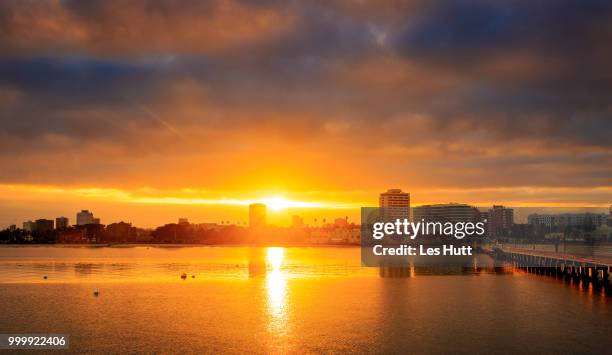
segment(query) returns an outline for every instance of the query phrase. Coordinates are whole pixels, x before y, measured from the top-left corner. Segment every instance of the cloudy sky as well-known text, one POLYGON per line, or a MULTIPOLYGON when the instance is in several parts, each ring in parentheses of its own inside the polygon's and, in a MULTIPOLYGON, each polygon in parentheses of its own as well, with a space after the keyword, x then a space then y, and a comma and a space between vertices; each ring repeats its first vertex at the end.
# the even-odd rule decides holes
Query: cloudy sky
POLYGON ((454 201, 485 205, 495 202, 513 205, 605 206, 612 203, 612 3, 608 1, 273 1, 109 1, 7 1, 0 2, 0 226, 32 218, 74 214, 77 209, 91 208, 106 221, 126 219, 141 225, 156 225, 183 215, 201 221, 228 218, 245 221, 244 202, 280 196, 307 207, 324 207, 328 216, 352 215, 355 206, 376 204, 378 191, 397 186, 412 193, 413 204, 454 201))

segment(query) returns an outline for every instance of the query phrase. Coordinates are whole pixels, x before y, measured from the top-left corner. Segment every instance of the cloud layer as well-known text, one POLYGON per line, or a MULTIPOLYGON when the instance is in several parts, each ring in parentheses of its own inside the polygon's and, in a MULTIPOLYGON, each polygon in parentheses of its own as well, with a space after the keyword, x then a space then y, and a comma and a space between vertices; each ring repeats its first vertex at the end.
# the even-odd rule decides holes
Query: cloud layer
POLYGON ((163 188, 247 189, 274 188, 301 191, 371 189, 399 186, 409 190, 494 188, 561 188, 581 194, 585 189, 612 187, 612 36, 612 4, 608 1, 393 1, 371 2, 341 1, 322 2, 274 1, 56 1, 5 1, 0 4, 0 160, 0 183, 97 186, 125 188, 148 186, 163 188))

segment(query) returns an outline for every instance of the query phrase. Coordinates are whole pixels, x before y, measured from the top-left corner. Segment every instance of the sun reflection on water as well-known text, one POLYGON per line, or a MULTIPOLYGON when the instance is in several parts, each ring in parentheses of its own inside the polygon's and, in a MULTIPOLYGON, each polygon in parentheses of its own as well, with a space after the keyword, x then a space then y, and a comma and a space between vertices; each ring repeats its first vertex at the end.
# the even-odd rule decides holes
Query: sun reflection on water
POLYGON ((287 304, 286 300, 287 286, 286 276, 281 269, 285 255, 285 249, 281 247, 271 247, 266 249, 266 260, 269 269, 266 275, 266 285, 268 309, 270 317, 270 330, 278 335, 286 331, 287 304))

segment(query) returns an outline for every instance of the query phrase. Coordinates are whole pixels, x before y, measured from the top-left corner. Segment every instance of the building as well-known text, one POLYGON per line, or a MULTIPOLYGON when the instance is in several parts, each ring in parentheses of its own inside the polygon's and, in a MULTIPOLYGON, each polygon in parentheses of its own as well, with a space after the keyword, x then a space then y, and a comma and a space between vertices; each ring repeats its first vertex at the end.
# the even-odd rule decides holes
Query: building
POLYGON ((65 229, 69 227, 69 219, 66 217, 57 217, 55 220, 55 229, 61 230, 59 229, 65 229))
POLYGON ((97 222, 94 220, 94 216, 93 213, 87 210, 81 210, 83 211, 77 213, 76 217, 77 225, 81 226, 89 224, 94 224, 99 224, 99 218, 97 222))
POLYGON ((179 218, 178 220, 178 224, 181 225, 188 226, 190 224, 188 220, 188 218, 179 218))
POLYGON ((127 242, 132 241, 135 233, 134 229, 131 224, 122 221, 117 223, 112 223, 107 226, 105 232, 106 241, 119 242, 127 242))
POLYGON ((256 203, 249 205, 249 228, 258 228, 266 226, 267 212, 267 208, 265 204, 261 203, 256 203))
POLYGON ((489 209, 488 214, 488 226, 489 236, 495 237, 500 236, 508 235, 510 232, 514 223, 514 210, 510 208, 506 208, 500 205, 494 205, 492 209, 489 209))
POLYGON ((323 227, 310 229, 309 231, 308 238, 309 242, 315 244, 359 244, 361 240, 361 226, 354 224, 348 224, 340 226, 333 224, 329 224, 323 227))
POLYGON ((102 241, 105 231, 104 225, 97 223, 90 223, 81 227, 84 233, 86 240, 90 243, 97 243, 102 241))
POLYGON ((23 230, 26 232, 34 232, 36 229, 36 223, 32 221, 25 221, 27 222, 23 222, 23 230))
POLYGON ((36 227, 35 228, 36 232, 43 232, 52 231, 54 228, 54 222, 53 220, 45 219, 37 219, 35 222, 36 227))
POLYGON ((552 227, 556 222, 556 218, 554 215, 536 214, 530 214, 528 217, 528 224, 530 225, 537 226, 541 226, 552 227))
POLYGON ((195 228, 201 231, 213 231, 218 232, 222 231, 225 227, 225 226, 217 224, 218 223, 200 223, 195 225, 195 228))
POLYGON ((466 204, 452 203, 442 204, 426 205, 415 207, 413 210, 414 221, 418 222, 422 220, 433 222, 443 222, 441 223, 449 222, 453 223, 462 222, 478 222, 480 218, 480 213, 477 208, 466 204))
POLYGON ((87 241, 84 230, 67 228, 59 231, 57 237, 57 243, 86 243, 87 241))
POLYGON ((528 217, 528 224, 536 226, 542 226, 551 228, 556 227, 567 228, 565 227, 576 228, 592 227, 595 228, 608 224, 609 215, 604 213, 566 213, 562 214, 530 214, 528 217))
POLYGON ((382 210, 382 216, 384 220, 410 219, 410 194, 399 189, 389 189, 387 192, 381 193, 379 197, 379 206, 382 210))

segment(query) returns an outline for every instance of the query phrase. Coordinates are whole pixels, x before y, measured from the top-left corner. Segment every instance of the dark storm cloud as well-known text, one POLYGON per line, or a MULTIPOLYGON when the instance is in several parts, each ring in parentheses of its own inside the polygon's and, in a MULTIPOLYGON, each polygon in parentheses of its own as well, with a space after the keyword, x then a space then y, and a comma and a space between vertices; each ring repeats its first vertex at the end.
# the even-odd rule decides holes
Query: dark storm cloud
POLYGON ((342 141, 356 149, 368 137, 398 144, 409 150, 416 145, 425 145, 438 160, 431 165, 445 166, 447 154, 470 160, 448 162, 469 169, 479 165, 495 170, 492 159, 509 167, 498 180, 508 184, 512 167, 530 167, 537 163, 559 171, 575 169, 566 177, 591 176, 603 183, 612 151, 612 48, 612 3, 605 1, 394 1, 372 2, 336 1, 162 1, 8 1, 0 3, 0 136, 5 137, 0 155, 63 149, 80 145, 84 137, 92 141, 132 148, 157 130, 172 143, 181 130, 197 135, 212 128, 229 135, 247 129, 262 137, 296 137, 296 131, 303 131, 302 139, 342 141), (508 159, 491 158, 486 149, 507 151, 508 159), (535 144, 531 158, 512 150, 535 144), (580 153, 592 148, 599 158, 581 160, 580 153), (464 146, 459 151, 448 148, 449 141, 464 146), (36 144, 26 142, 41 138, 36 144))
POLYGON ((570 55, 569 61, 591 55, 583 52, 606 45, 602 40, 609 39, 610 31, 609 21, 612 14, 612 5, 609 1, 597 0, 584 2, 571 0, 540 1, 536 3, 518 0, 502 1, 471 0, 467 1, 434 1, 429 9, 417 20, 407 24, 397 37, 397 44, 406 56, 427 57, 432 60, 453 63, 463 59, 474 65, 486 59, 485 55, 512 49, 528 49, 538 52, 574 50, 563 54, 570 55))
POLYGON ((18 99, 5 101, 0 110, 0 133, 16 138, 20 137, 28 140, 28 144, 11 145, 12 149, 5 148, 4 152, 10 154, 10 150, 39 149, 40 142, 33 144, 39 138, 49 134, 61 135, 80 143, 85 139, 105 139, 113 141, 121 140, 126 130, 123 126, 128 120, 146 122, 142 114, 135 113, 130 98, 139 98, 152 94, 164 71, 163 66, 89 57, 64 56, 50 57, 0 58, 0 88, 5 96, 9 96, 12 91, 18 99))
POLYGON ((64 57, 60 58, 46 57, 28 57, 26 58, 16 58, 0 59, 0 84, 12 86, 29 93, 36 94, 54 95, 60 98, 64 96, 69 97, 74 100, 106 100, 118 86, 129 85, 131 81, 140 81, 147 78, 152 69, 124 62, 92 58, 76 57, 64 57))
POLYGON ((435 2, 418 20, 407 23, 394 39, 394 46, 402 56, 410 60, 424 62, 442 72, 464 73, 464 83, 450 92, 441 93, 441 104, 431 110, 442 124, 462 116, 474 126, 483 126, 509 140, 539 136, 543 139, 585 145, 612 146, 612 106, 609 98, 612 94, 612 71, 608 63, 612 62, 612 53, 608 44, 612 38, 612 3, 605 1, 562 1, 536 2, 514 1, 477 1, 435 2), (524 66, 503 66, 512 59, 516 63, 527 62, 524 66))

